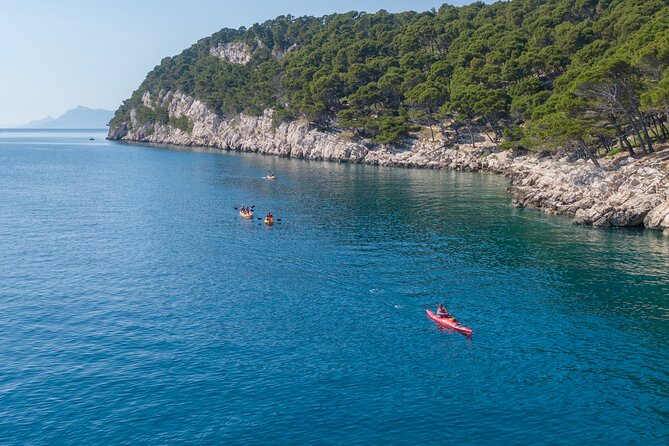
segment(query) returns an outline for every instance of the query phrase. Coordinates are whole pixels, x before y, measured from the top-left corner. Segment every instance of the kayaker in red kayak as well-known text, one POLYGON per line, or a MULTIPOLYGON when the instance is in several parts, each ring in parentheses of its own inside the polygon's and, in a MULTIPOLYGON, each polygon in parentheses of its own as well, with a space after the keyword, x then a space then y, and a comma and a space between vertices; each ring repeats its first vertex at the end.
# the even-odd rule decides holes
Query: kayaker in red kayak
POLYGON ((438 317, 443 318, 448 318, 456 322, 456 318, 450 314, 448 310, 444 307, 442 303, 441 302, 438 306, 437 313, 436 313, 438 317))
POLYGON ((472 334, 472 330, 462 325, 440 304, 438 308, 440 315, 436 314, 430 310, 426 310, 428 318, 434 321, 438 324, 444 327, 452 329, 468 335, 468 336, 472 334))

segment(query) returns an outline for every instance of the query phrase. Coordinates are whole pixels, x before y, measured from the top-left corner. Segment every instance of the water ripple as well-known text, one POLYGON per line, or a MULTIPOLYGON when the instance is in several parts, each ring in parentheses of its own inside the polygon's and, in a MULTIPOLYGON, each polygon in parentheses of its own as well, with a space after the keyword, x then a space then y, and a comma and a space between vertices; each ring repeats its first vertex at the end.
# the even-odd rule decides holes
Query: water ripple
POLYGON ((669 339, 669 240, 650 232, 593 230, 571 225, 567 220, 510 208, 504 179, 486 175, 359 166, 202 151, 194 152, 113 144, 100 140, 89 143, 76 134, 0 135, 0 142, 0 363, 0 436, 2 444, 153 444, 157 443, 296 444, 540 444, 595 443, 666 444, 669 394, 667 343, 669 339), (475 332, 471 338, 437 328, 424 314, 442 301, 475 332), (259 217, 270 211, 283 221, 269 229, 258 221, 241 221, 234 206, 254 203, 259 217), (261 178, 269 169, 280 177, 271 183, 261 178))

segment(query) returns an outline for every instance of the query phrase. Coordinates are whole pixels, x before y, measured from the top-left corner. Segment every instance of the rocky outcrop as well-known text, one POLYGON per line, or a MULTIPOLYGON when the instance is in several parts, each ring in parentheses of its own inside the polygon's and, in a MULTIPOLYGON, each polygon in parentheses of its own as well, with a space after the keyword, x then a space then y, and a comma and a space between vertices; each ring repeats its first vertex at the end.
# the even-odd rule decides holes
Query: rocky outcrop
POLYGON ((651 229, 665 229, 665 233, 669 234, 669 199, 666 199, 663 203, 653 208, 646 216, 644 220, 644 226, 651 229))
MULTIPOLYGON (((259 39, 253 48, 244 42, 232 42, 220 43, 216 46, 210 48, 210 54, 232 64, 246 65, 251 62, 255 50, 265 46, 259 39)), ((271 57, 277 61, 300 48, 296 43, 285 49, 279 48, 274 48, 271 52, 271 57)))
POLYGON ((472 150, 469 146, 447 147, 443 142, 417 139, 407 141, 404 146, 375 145, 367 141, 355 140, 338 131, 319 131, 304 121, 295 121, 274 126, 271 109, 260 116, 239 115, 232 119, 223 119, 198 100, 179 92, 161 92, 156 98, 147 93, 142 98, 144 105, 165 107, 172 118, 187 117, 194 123, 191 133, 166 125, 140 125, 133 110, 130 114, 131 121, 110 129, 109 138, 190 146, 202 146, 316 160, 325 160, 393 166, 433 168, 447 168, 470 171, 486 171, 509 176, 516 206, 536 208, 550 213, 569 215, 578 223, 600 227, 621 226, 645 226, 649 228, 669 230, 669 150, 637 160, 622 156, 603 163, 601 170, 584 160, 573 161, 533 155, 516 155, 511 151, 497 152, 494 147, 472 150))
POLYGON ((287 55, 299 49, 299 47, 297 43, 295 43, 286 49, 274 48, 271 53, 272 57, 273 58, 277 60, 281 59, 287 55))
POLYGON ((226 43, 220 43, 215 47, 210 47, 210 54, 216 57, 218 57, 230 63, 245 65, 251 61, 252 57, 252 49, 244 42, 228 42, 226 43))
MULTIPOLYGON (((602 162, 604 169, 594 169, 592 165, 583 160, 571 163, 567 160, 554 160, 538 161, 530 159, 522 161, 523 167, 518 165, 520 160, 516 160, 507 167, 511 172, 512 189, 515 194, 514 205, 541 209, 547 212, 572 216, 575 222, 581 224, 590 224, 597 227, 622 227, 649 226, 647 218, 650 213, 659 207, 669 199, 669 182, 664 181, 669 166, 654 164, 652 158, 630 162, 629 158, 622 164, 602 162)), ((655 224, 655 228, 669 227, 669 225, 655 224)))

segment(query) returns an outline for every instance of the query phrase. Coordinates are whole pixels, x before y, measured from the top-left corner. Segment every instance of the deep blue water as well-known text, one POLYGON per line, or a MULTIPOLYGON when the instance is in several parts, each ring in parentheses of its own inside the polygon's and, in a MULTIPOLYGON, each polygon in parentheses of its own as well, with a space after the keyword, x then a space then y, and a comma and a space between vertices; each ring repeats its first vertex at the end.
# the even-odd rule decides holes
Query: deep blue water
POLYGON ((510 208, 505 179, 490 175, 386 168, 114 144, 91 132, 0 132, 0 444, 449 444, 668 444, 669 432, 669 239, 655 232, 591 229, 572 225, 568 220, 510 208), (442 300, 475 334, 470 338, 438 329, 423 313, 442 300), (260 214, 270 211, 283 221, 272 228, 240 219, 235 205, 255 205, 260 214), (269 168, 279 175, 275 183, 261 178, 269 168))

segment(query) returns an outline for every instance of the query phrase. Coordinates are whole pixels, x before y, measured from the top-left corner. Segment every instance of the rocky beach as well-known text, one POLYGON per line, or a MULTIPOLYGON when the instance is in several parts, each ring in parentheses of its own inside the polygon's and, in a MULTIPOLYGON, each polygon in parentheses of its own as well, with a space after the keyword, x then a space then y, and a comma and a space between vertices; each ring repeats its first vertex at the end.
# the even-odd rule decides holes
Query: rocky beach
POLYGON ((488 172, 504 175, 510 179, 514 205, 572 217, 576 223, 604 227, 641 227, 662 230, 669 235, 669 148, 660 146, 654 154, 636 159, 621 153, 601 161, 602 169, 597 169, 587 160, 537 154, 517 153, 511 150, 499 151, 490 142, 473 149, 470 144, 447 145, 442 141, 418 138, 409 140, 404 146, 378 145, 352 139, 341 132, 319 130, 304 120, 274 125, 271 109, 260 116, 239 115, 232 119, 223 119, 199 100, 179 92, 163 91, 154 98, 147 91, 142 98, 143 106, 167 108, 170 118, 188 118, 193 124, 192 131, 185 131, 166 124, 153 123, 140 126, 134 110, 130 112, 130 121, 109 129, 108 139, 216 148, 286 157, 403 167, 430 168, 488 172))

